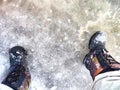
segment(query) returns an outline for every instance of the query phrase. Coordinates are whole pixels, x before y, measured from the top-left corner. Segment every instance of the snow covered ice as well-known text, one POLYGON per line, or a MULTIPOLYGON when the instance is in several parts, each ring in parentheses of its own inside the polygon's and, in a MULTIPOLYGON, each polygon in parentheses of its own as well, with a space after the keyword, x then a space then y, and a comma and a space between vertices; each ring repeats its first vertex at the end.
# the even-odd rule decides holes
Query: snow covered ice
POLYGON ((107 36, 105 32, 100 32, 100 34, 95 38, 95 42, 98 43, 100 41, 103 43, 107 42, 107 36))
MULTIPOLYGON (((1 70, 7 70, 9 67, 9 61, 8 50, 12 47, 16 45, 20 45, 26 48, 29 54, 27 60, 28 64, 28 68, 29 68, 32 76, 32 80, 30 90, 90 90, 93 82, 90 76, 88 71, 82 63, 83 58, 87 54, 88 50, 88 42, 93 33, 99 30, 107 33, 108 39, 106 44, 108 50, 116 60, 120 61, 120 39, 119 41, 120 35, 120 0, 93 0, 78 0, 5 0, 1 0, 0 13, 0 59, 1 59, 0 63, 2 67, 4 61, 5 59, 6 66, 1 70)), ((4 73, 1 71, 0 79, 4 73)))

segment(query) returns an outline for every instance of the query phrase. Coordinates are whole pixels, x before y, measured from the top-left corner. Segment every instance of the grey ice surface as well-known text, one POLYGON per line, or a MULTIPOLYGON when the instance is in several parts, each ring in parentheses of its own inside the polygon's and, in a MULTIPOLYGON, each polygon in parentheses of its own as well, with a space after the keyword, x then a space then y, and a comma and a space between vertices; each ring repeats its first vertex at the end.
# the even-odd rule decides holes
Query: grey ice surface
MULTIPOLYGON (((27 60, 28 64, 32 77, 31 83, 30 90, 90 90, 93 82, 88 71, 82 63, 83 58, 87 54, 88 50, 88 42, 93 33, 99 30, 107 33, 108 37, 108 41, 106 47, 115 58, 119 61, 120 59, 119 52, 120 54, 120 40, 118 39, 120 36, 120 16, 119 7, 120 0, 93 0, 78 0, 16 0, 18 1, 13 0, 9 1, 5 0, 1 1, 0 12, 0 54, 5 56, 8 60, 9 56, 8 55, 8 51, 12 46, 18 45, 22 46, 26 48, 28 52, 28 56, 27 60)), ((4 69, 7 70, 9 65, 4 69)), ((9 64, 9 60, 7 63, 9 64)))

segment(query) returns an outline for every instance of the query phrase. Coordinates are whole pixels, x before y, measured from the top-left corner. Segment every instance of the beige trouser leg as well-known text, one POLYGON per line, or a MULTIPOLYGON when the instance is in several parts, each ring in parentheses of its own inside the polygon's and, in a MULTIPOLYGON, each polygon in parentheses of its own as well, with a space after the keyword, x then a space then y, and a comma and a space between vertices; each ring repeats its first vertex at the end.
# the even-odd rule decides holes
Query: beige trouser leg
POLYGON ((95 78, 92 90, 120 90, 120 70, 118 71, 114 71, 108 72, 101 74, 100 74, 97 76, 95 78))

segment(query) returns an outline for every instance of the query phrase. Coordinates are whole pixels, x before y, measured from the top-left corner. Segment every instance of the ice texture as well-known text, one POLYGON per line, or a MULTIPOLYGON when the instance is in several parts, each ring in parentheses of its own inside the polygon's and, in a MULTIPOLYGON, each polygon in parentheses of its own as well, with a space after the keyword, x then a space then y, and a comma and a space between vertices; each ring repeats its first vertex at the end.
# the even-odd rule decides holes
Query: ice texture
POLYGON ((90 90, 93 82, 88 70, 85 67, 82 62, 84 57, 88 52, 88 43, 90 38, 95 32, 99 30, 107 33, 108 37, 107 45, 106 46, 108 50, 113 55, 116 60, 120 61, 120 39, 119 41, 120 35, 120 1, 118 0, 61 0, 1 0, 0 3, 0 54, 5 56, 7 61, 6 63, 9 64, 9 60, 8 51, 12 46, 18 45, 23 46, 28 51, 28 55, 27 60, 30 71, 32 78, 30 88, 30 90, 90 90))

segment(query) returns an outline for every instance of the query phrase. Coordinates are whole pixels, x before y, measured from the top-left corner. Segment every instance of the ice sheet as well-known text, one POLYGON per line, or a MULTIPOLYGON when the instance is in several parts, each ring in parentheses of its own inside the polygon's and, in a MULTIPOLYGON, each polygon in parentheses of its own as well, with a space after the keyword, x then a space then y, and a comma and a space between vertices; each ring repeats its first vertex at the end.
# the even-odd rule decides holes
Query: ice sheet
MULTIPOLYGON (((120 39, 119 41, 120 33, 120 11, 119 13, 120 4, 119 0, 62 0, 5 0, 1 1, 0 12, 0 53, 3 54, 8 59, 8 49, 16 45, 20 45, 26 48, 29 54, 27 59, 29 68, 32 76, 31 89, 29 90, 90 90, 93 82, 88 71, 82 63, 83 57, 87 54, 88 50, 88 42, 90 38, 94 32, 99 30, 107 33, 108 39, 106 47, 115 58, 116 60, 120 61, 120 39)), ((9 63, 9 61, 5 63, 9 63)))

